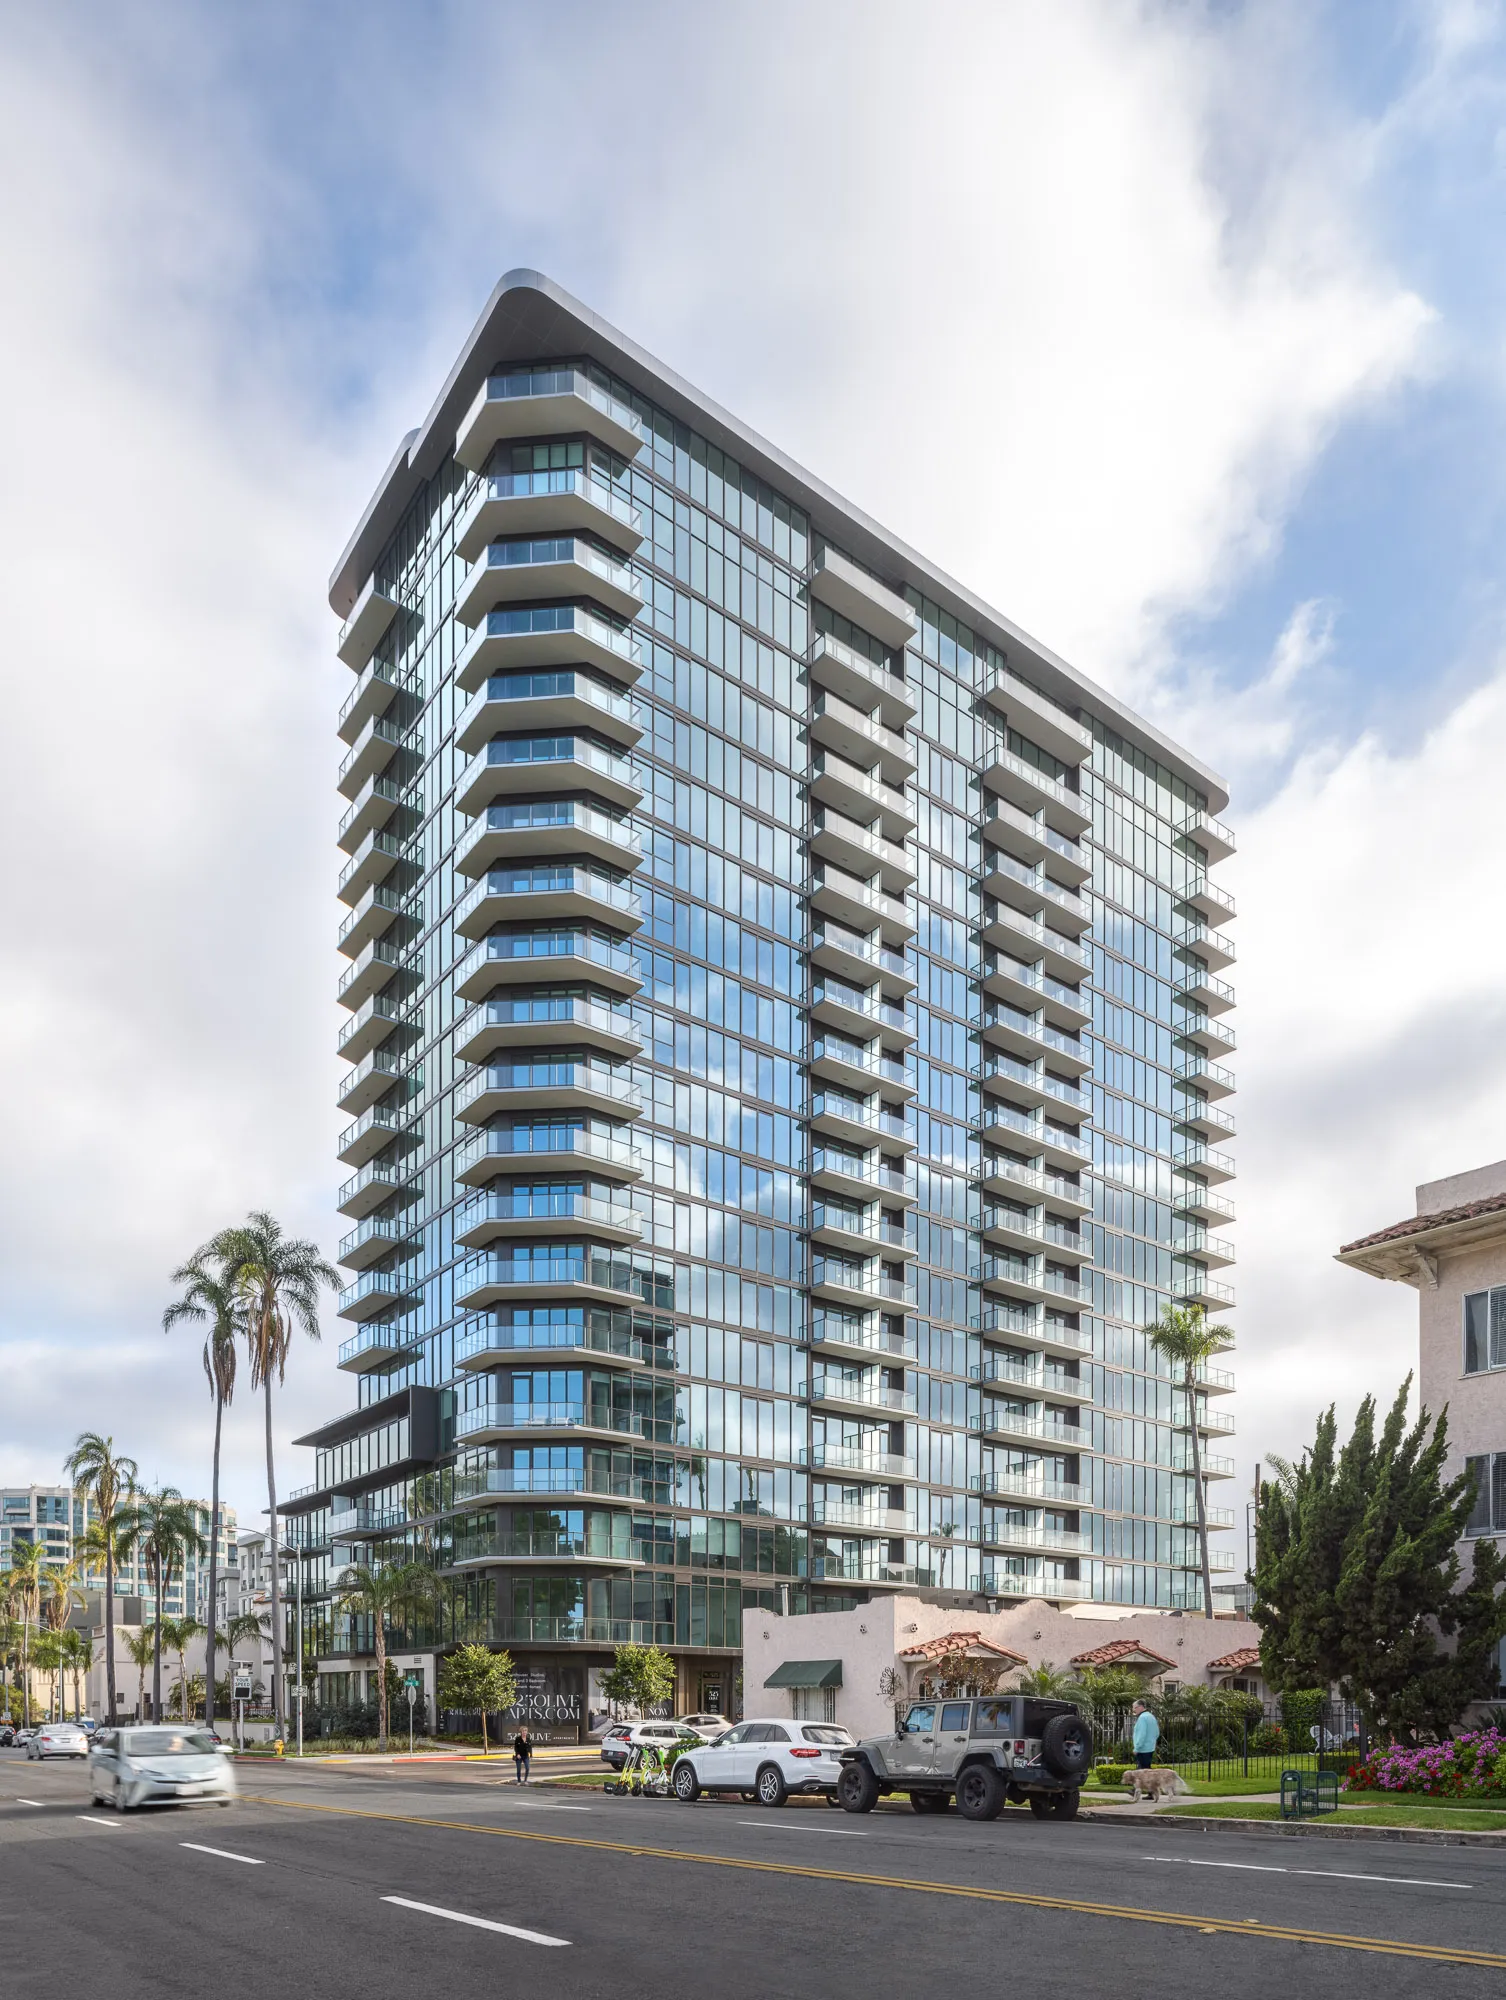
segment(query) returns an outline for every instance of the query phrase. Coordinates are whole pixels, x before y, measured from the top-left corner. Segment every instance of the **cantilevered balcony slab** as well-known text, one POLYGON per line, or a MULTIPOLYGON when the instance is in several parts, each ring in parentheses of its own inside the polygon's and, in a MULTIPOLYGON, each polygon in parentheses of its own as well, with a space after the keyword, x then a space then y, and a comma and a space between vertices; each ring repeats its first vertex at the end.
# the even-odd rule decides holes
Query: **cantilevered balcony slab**
POLYGON ((872 711, 876 702, 881 719, 890 729, 902 731, 917 712, 917 698, 901 672, 895 672, 888 663, 875 661, 830 633, 816 632, 806 656, 812 683, 818 688, 831 691, 864 712, 872 711))
POLYGON ((1070 1034, 1078 1032, 1092 1023, 1090 1000, 1079 988, 1054 977, 1038 964, 1025 964, 1008 953, 986 950, 980 979, 985 993, 1023 1012, 1039 1010, 1047 1024, 1070 1034))
POLYGON ((883 722, 880 709, 868 713, 829 690, 819 690, 811 704, 809 730, 812 741, 866 770, 875 771, 889 786, 902 786, 914 776, 917 759, 915 748, 901 731, 892 729, 883 722))
POLYGON ((399 1141, 417 1143, 418 1129, 414 1104, 410 1102, 395 1107, 374 1106, 366 1111, 344 1130, 338 1144, 338 1157, 349 1166, 361 1166, 399 1141))
POLYGON ((1201 1138, 1178 1135, 1173 1139, 1173 1166, 1178 1174, 1191 1174, 1210 1184, 1216 1185, 1235 1179, 1238 1171, 1234 1158, 1211 1146, 1201 1138))
POLYGON ((488 807, 456 844, 455 865, 460 874, 481 875, 501 861, 540 858, 591 858, 627 874, 642 863, 641 839, 628 820, 581 800, 537 797, 502 801, 488 807))
POLYGON ((822 865, 809 890, 812 910, 834 917, 840 924, 865 930, 875 926, 884 942, 897 949, 916 935, 915 917, 903 898, 888 894, 878 882, 866 882, 829 862, 822 865))
POLYGON ((1090 730, 1006 668, 996 667, 983 687, 982 698, 1018 733, 1067 765, 1081 765, 1092 755, 1093 743, 1090 730))
POLYGON ((580 467, 533 472, 497 474, 482 480, 462 516, 456 535, 456 551, 464 562, 474 562, 491 542, 504 538, 578 533, 607 542, 625 554, 634 554, 644 538, 642 514, 627 499, 580 467))
POLYGON ((504 734, 589 731, 631 749, 644 734, 644 715, 640 705, 617 686, 581 669, 567 668, 494 676, 475 692, 456 726, 456 741, 467 757, 481 751, 493 737, 504 734))
POLYGON ((454 1233, 456 1244, 469 1250, 514 1240, 589 1237, 619 1244, 637 1243, 642 1233, 642 1217, 624 1201, 610 1201, 570 1189, 549 1188, 493 1189, 472 1198, 455 1216, 454 1233))
POLYGON ((642 1030, 626 1011, 578 996, 527 995, 516 997, 501 995, 481 1003, 462 1019, 456 1032, 456 1055, 467 1063, 482 1063, 499 1051, 581 1045, 627 1060, 642 1053, 642 1030))
POLYGON ((386 1367, 401 1357, 406 1345, 400 1328, 390 1323, 379 1322, 368 1326, 340 1344, 337 1365, 344 1371, 360 1374, 386 1367))
POLYGON ((984 943, 1039 965, 1048 976, 1067 983, 1079 982, 1090 974, 1091 961, 1088 949, 1049 924, 1035 921, 1009 903, 986 900, 978 936, 984 943))
POLYGON ((901 843, 914 833, 917 822, 916 807, 903 790, 885 781, 879 771, 861 766, 832 749, 819 747, 812 763, 809 787, 813 799, 862 824, 873 824, 888 839, 901 843))
POLYGON ((416 1250, 416 1232, 411 1218, 416 1211, 408 1211, 405 1216, 393 1217, 374 1215, 361 1222, 342 1239, 336 1260, 345 1267, 359 1271, 377 1263, 405 1245, 412 1244, 416 1250))
POLYGON ((631 633, 583 604, 559 604, 489 611, 477 626, 456 665, 455 680, 469 694, 495 674, 583 665, 604 676, 630 685, 641 676, 644 662, 640 645, 631 633))
POLYGON ((397 1308, 417 1304, 420 1289, 418 1281, 401 1272, 368 1271, 341 1292, 336 1309, 340 1317, 353 1320, 367 1320, 397 1308))
POLYGON ((370 660, 375 647, 387 630, 401 607, 395 597, 369 580, 361 592, 351 613, 339 635, 336 648, 337 655, 344 664, 359 671, 370 660))
POLYGON ((1069 889, 1002 850, 995 850, 985 857, 985 864, 979 876, 979 886, 985 896, 999 900, 1075 939, 1091 926, 1091 912, 1075 890, 1069 889))
POLYGON ((814 1408, 873 1420, 913 1418, 916 1410, 915 1392, 890 1387, 884 1384, 877 1369, 852 1376, 836 1369, 820 1369, 813 1372, 808 1385, 808 1399, 814 1408))
POLYGON ((1175 962, 1172 971, 1173 990, 1177 996, 1199 1007, 1208 1015, 1217 1015, 1230 1009, 1236 1004, 1233 988, 1195 960, 1175 962))
POLYGON ((363 1217, 393 1200, 417 1201, 421 1192, 420 1184, 412 1177, 412 1170, 407 1164, 376 1161, 362 1168, 342 1186, 337 1202, 338 1211, 354 1218, 363 1217))
POLYGON ((828 919, 812 932, 809 948, 813 963, 850 985, 861 986, 876 979, 884 994, 896 1003, 913 992, 917 981, 902 950, 886 942, 879 931, 866 936, 849 931, 846 927, 828 919))
POLYGON ((876 579, 833 548, 824 548, 815 555, 807 574, 809 593, 886 645, 897 648, 904 646, 917 630, 916 613, 901 595, 876 579))
POLYGON ((1092 1434, 1088 1427, 1064 1422, 1038 1407, 1024 1415, 985 1397, 981 1414, 971 1427, 978 1436, 998 1442, 1075 1453, 1091 1450, 1092 1434))
POLYGON ((391 776, 377 776, 364 783, 339 823, 337 845, 348 854, 353 854, 376 828, 383 828, 405 839, 416 830, 420 818, 406 780, 402 782, 391 776))
POLYGON ((493 869, 475 883, 456 908, 452 922, 458 937, 482 937, 501 923, 596 922, 628 935, 642 923, 642 907, 638 896, 624 884, 615 883, 583 867, 545 862, 493 869))
POLYGON ((348 1114, 364 1112, 392 1089, 395 1082, 408 1077, 411 1060, 406 1053, 377 1050, 356 1063, 343 1080, 337 1094, 338 1109, 348 1114))
POLYGON ((457 785, 456 804, 465 814, 479 814, 497 802, 541 792, 585 791, 626 812, 640 803, 644 792, 630 761, 615 750, 578 733, 522 739, 493 739, 465 765, 457 785))
POLYGON ((1095 1400, 1091 1381, 1054 1362, 1019 1363, 1010 1358, 994 1355, 970 1371, 972 1381, 982 1389, 1015 1397, 1079 1407, 1091 1405, 1095 1400))
POLYGON ((388 661, 372 660, 362 672, 341 709, 337 727, 338 736, 347 744, 354 744, 367 724, 376 717, 396 707, 409 714, 417 711, 407 673, 388 661))
POLYGON ((1214 1192, 1212 1188, 1200 1181, 1183 1177, 1178 1179, 1173 1191, 1171 1205, 1178 1215, 1206 1223, 1232 1223, 1235 1219, 1235 1206, 1231 1200, 1214 1192))
POLYGON ((620 945, 606 942, 587 931, 562 927, 535 933, 500 933, 480 941, 455 970, 455 991, 467 1001, 483 1000, 502 985, 543 982, 567 984, 579 980, 627 996, 640 990, 643 982, 636 957, 620 945))
POLYGON ((818 1146, 812 1153, 809 1174, 812 1187, 820 1191, 856 1200, 913 1203, 917 1194, 915 1176, 885 1164, 879 1153, 818 1146))
POLYGON ((915 1083, 904 1061, 886 1053, 878 1043, 866 1046, 852 1044, 844 1037, 825 1035, 812 1044, 809 1066, 813 1075, 851 1092, 863 1094, 881 1087, 894 1095, 915 1096, 915 1083))
POLYGON ((337 885, 337 896, 349 907, 354 907, 370 887, 384 882, 401 890, 409 889, 418 876, 418 863, 410 856, 406 842, 396 835, 382 829, 367 834, 342 870, 337 885))
POLYGON ((902 896, 914 883, 918 871, 913 856, 903 842, 888 839, 878 827, 860 823, 829 807, 819 808, 810 837, 811 852, 824 861, 833 863, 848 873, 864 879, 876 879, 889 894, 902 896))
POLYGON ((576 1403, 528 1404, 495 1402, 456 1412, 455 1429, 456 1441, 477 1444, 493 1440, 573 1436, 595 1437, 610 1442, 646 1436, 647 1420, 632 1413, 612 1411, 576 1403))
POLYGON ((473 1310, 500 1306, 516 1300, 543 1298, 562 1304, 596 1304, 629 1308, 642 1302, 626 1258, 602 1256, 531 1258, 514 1258, 502 1252, 487 1251, 471 1258, 454 1273, 454 1295, 458 1308, 473 1310))
POLYGON ((916 1293, 913 1281, 886 1277, 875 1260, 861 1265, 843 1263, 818 1255, 812 1260, 810 1285, 813 1297, 860 1310, 908 1311, 914 1309, 916 1293))
POLYGON ((985 801, 986 815, 979 830, 986 847, 997 849, 1030 866, 1043 868, 1050 878, 1069 888, 1079 888, 1090 879, 1091 866, 1079 841, 1059 831, 1041 816, 1021 808, 1004 797, 992 796, 985 801))
POLYGON ((354 960, 377 938, 389 937, 395 942, 407 942, 416 936, 420 921, 420 908, 404 888, 387 883, 378 883, 365 890, 340 928, 336 947, 346 958, 354 960))
POLYGON ((578 1172, 620 1183, 636 1181, 643 1173, 643 1158, 627 1139, 587 1131, 580 1127, 539 1125, 534 1127, 505 1125, 480 1130, 458 1148, 454 1156, 454 1177, 459 1183, 480 1187, 505 1175, 511 1177, 530 1172, 578 1172))
POLYGON ((1053 828, 1075 840, 1091 826, 1091 814, 1084 799, 1042 770, 1003 747, 997 747, 983 760, 980 773, 985 789, 998 794, 1031 816, 1041 813, 1053 828))
POLYGON ((1236 840, 1231 830, 1209 814, 1195 811, 1176 830, 1178 839, 1202 851, 1208 862, 1214 862, 1229 858, 1236 850, 1236 840))
POLYGON ((346 1062, 357 1062, 384 1042, 412 1044, 421 1034, 421 1022, 400 1003, 380 994, 367 1001, 347 1023, 339 1038, 338 1052, 346 1062))
POLYGON ((457 1332, 455 1346, 456 1365, 471 1374, 518 1363, 539 1362, 558 1367, 588 1365, 638 1372, 651 1363, 641 1339, 617 1330, 603 1314, 584 1313, 572 1321, 539 1324, 536 1320, 520 1322, 507 1313, 487 1313, 470 1316, 457 1332))
POLYGON ((504 440, 584 435, 595 439, 623 458, 632 459, 647 441, 643 426, 630 407, 578 368, 521 370, 488 377, 461 421, 455 441, 455 458, 470 471, 482 471, 496 445, 504 440))
POLYGON ((557 598, 582 598, 595 602, 626 623, 636 618, 643 608, 642 590, 637 578, 615 553, 608 553, 582 537, 566 536, 493 543, 481 552, 463 580, 456 598, 456 616, 470 627, 499 606, 557 598))
POLYGON ((915 1358, 914 1333, 891 1334, 887 1329, 886 1316, 878 1313, 851 1314, 846 1312, 817 1310, 812 1314, 807 1344, 812 1354, 841 1362, 896 1366, 913 1365, 915 1358))
POLYGON ((406 780, 417 768, 423 756, 422 742, 405 724, 386 715, 378 715, 365 724, 340 767, 337 778, 337 788, 344 797, 354 801, 371 779, 389 771, 406 780))
POLYGON ((385 992, 394 998, 408 995, 419 981, 419 969, 411 963, 409 951, 402 943, 378 939, 365 947, 340 980, 337 992, 338 1003, 353 1011, 378 992, 385 992))
POLYGON ((981 1029, 985 1046, 999 1049, 1017 1059, 1032 1063, 1044 1058, 1053 1069, 1064 1075, 1080 1079, 1091 1067, 1091 1058, 1078 1038, 1055 1027, 1033 1008, 1028 1011, 1000 1003, 984 1010, 981 1029))
POLYGON ((887 1041, 913 1042, 916 1038, 913 1023, 902 1004, 887 997, 879 986, 871 984, 872 972, 865 969, 862 985, 853 985, 831 974, 820 979, 812 990, 811 1011, 813 1020, 861 1041, 882 1033, 887 1041))
POLYGON ((641 1096, 628 1075, 618 1075, 582 1062, 541 1059, 535 1062, 522 1061, 489 1065, 466 1079, 455 1093, 455 1117, 466 1124, 487 1125, 495 1117, 544 1111, 594 1113, 622 1121, 638 1117, 643 1109, 641 1096))
MULTIPOLYGON (((985 1192, 1011 1199, 1027 1199, 1039 1202, 1051 1213, 1068 1217, 1079 1216, 1091 1211, 1092 1204, 1089 1192, 1059 1174, 1034 1166, 1024 1165, 1001 1154, 985 1154, 979 1173, 979 1185, 985 1192)), ((1028 1149, 1018 1142, 1010 1142, 1016 1152, 1028 1149)))

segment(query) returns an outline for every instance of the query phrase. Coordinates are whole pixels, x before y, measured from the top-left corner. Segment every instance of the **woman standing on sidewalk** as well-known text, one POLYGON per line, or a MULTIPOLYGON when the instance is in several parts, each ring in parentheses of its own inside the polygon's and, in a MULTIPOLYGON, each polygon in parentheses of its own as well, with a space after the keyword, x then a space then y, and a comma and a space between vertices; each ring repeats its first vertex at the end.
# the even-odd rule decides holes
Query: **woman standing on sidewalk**
POLYGON ((528 1782, 532 1751, 532 1745, 528 1735, 526 1724, 523 1724, 514 1740, 512 1748, 515 1764, 515 1783, 524 1784, 528 1782))

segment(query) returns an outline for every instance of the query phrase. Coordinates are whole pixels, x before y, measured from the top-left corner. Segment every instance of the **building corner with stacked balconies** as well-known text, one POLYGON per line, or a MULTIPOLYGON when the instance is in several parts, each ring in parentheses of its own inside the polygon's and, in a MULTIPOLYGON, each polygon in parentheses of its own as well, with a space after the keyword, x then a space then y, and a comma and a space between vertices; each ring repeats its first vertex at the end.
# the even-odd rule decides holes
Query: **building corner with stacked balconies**
MULTIPOLYGON (((326 1702, 364 1694, 373 1638, 330 1598, 345 1564, 425 1560, 445 1579, 440 1610, 388 1644, 426 1657, 475 1638, 512 1651, 535 1726, 588 1728, 616 1644, 655 1641, 676 1655, 681 1709, 738 1704, 742 1613, 848 1609, 886 1591, 1190 1608, 1198 1602, 1188 1428, 1224 1435, 1229 1374, 1209 1369, 1190 1412, 1142 1332, 1169 1299, 1229 1312, 1229 1200, 1230 902, 1212 871, 1233 850, 1218 777, 541 276, 519 271, 498 285, 425 424, 402 444, 331 579, 340 657, 356 677, 340 717, 342 1029, 344 1344, 355 1405, 308 1435, 315 1476, 285 1503, 326 1702)), ((1205 1479, 1230 1477, 1230 1460, 1204 1450, 1205 1479)))

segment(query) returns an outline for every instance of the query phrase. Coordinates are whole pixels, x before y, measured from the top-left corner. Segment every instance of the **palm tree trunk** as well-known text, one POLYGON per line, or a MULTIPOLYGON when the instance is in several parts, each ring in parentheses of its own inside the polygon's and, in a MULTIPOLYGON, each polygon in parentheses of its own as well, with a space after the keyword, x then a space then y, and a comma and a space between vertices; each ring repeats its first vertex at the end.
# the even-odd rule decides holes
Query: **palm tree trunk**
POLYGON ((160 1722, 162 1718, 161 1679, 161 1633, 163 1594, 163 1574, 160 1556, 153 1562, 153 1573, 155 1616, 153 1638, 152 1722, 160 1722))
POLYGON ((1198 1538, 1205 1616, 1211 1621, 1213 1613, 1208 1535, 1204 1486, 1201 1474, 1200 1448, 1193 1368, 1189 1362, 1185 1372, 1195 1491, 1198 1538))
POLYGON ((278 1540, 278 1532, 272 1425, 271 1372, 269 1368, 264 1375, 265 1407, 265 1440, 269 1510, 268 1514, 271 1563, 271 1631, 273 1658, 273 1693, 274 1727, 277 1734, 281 1734, 283 1711, 281 1612, 278 1540))
POLYGON ((219 1492, 223 1399, 216 1388, 212 1482, 209 1587, 209 1606, 207 1618, 206 1661, 206 1722, 212 1731, 214 1722, 216 1646, 217 1587, 218 1575, 219 1492))
POLYGON ((105 1607, 105 1635, 107 1714, 105 1719, 107 1726, 114 1726, 116 1713, 115 1638, 113 1617, 114 1588, 113 1543, 109 1538, 112 1532, 106 1516, 105 1607))
POLYGON ((23 1606, 22 1655, 22 1667, 23 1727, 30 1725, 29 1617, 29 1613, 23 1606))

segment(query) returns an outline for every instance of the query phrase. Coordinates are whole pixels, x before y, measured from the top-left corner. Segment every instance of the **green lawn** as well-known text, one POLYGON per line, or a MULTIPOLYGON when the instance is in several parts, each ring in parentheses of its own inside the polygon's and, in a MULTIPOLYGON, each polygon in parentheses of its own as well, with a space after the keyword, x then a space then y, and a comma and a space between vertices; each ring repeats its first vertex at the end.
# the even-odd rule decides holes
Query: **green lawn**
MULTIPOLYGON (((1410 1806, 1365 1807, 1322 1816, 1329 1822, 1339 1819, 1345 1825, 1369 1825, 1473 1831, 1506 1831, 1506 1812, 1441 1806, 1420 1800, 1410 1806)), ((1190 1803, 1167 1809, 1167 1815, 1268 1820, 1279 1819, 1279 1805, 1272 1801, 1244 1801, 1201 1806, 1190 1803)))
MULTIPOLYGON (((1234 1797, 1272 1793, 1279 1790, 1279 1779, 1268 1776, 1238 1776, 1207 1778, 1195 1776, 1184 1768, 1180 1774, 1196 1797, 1234 1797)), ((1101 1787, 1095 1784, 1086 1788, 1083 1801, 1090 1802, 1099 1798, 1129 1798, 1129 1793, 1121 1786, 1101 1787)))

